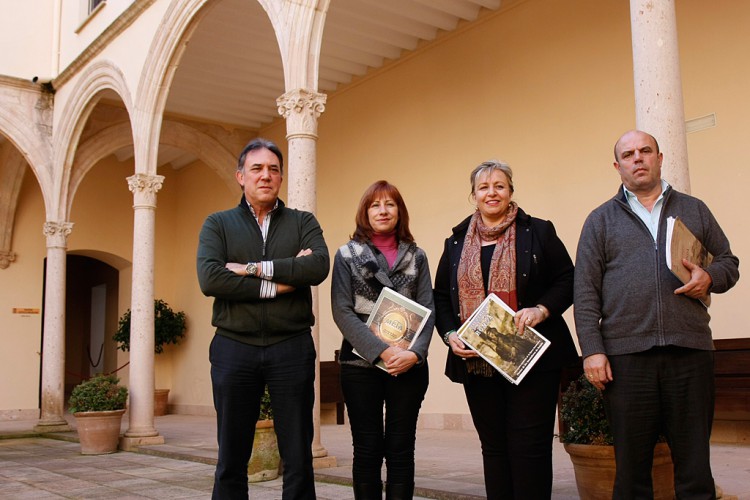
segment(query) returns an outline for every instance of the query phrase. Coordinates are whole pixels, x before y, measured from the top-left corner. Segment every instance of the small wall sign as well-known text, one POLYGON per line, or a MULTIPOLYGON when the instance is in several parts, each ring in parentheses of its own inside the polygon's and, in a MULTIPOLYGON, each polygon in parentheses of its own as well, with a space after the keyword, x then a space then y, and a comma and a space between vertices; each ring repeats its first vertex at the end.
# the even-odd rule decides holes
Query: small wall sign
POLYGON ((13 314, 29 315, 40 314, 40 309, 38 308, 13 308, 13 314))

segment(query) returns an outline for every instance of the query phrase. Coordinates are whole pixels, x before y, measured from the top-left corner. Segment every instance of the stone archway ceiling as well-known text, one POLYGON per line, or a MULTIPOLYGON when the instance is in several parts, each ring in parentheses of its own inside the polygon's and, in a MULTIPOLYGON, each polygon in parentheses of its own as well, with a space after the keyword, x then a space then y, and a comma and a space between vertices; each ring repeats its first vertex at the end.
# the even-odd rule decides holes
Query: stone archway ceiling
MULTIPOLYGON (((185 118, 252 129, 257 129, 278 118, 276 98, 284 93, 283 70, 276 39, 269 20, 258 2, 245 0, 223 0, 214 6, 201 21, 192 37, 176 72, 167 102, 166 112, 185 118)), ((422 43, 432 41, 443 32, 450 32, 463 23, 471 23, 488 11, 498 10, 504 0, 331 0, 324 30, 320 62, 319 91, 329 93, 374 70, 413 51, 422 43)))

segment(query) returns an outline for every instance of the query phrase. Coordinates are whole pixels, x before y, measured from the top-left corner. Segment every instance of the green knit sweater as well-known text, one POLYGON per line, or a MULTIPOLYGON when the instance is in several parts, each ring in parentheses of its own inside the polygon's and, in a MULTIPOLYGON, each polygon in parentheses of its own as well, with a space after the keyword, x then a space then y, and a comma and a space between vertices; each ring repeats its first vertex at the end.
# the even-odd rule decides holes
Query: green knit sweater
POLYGON ((241 201, 236 208, 208 215, 200 234, 197 258, 198 280, 203 293, 214 298, 212 323, 217 333, 251 345, 269 345, 309 332, 315 320, 312 311, 311 286, 320 284, 328 275, 330 264, 329 253, 319 224, 311 213, 288 208, 279 200, 279 206, 272 214, 265 247, 259 226, 245 202, 241 201), (270 299, 260 297, 260 278, 240 276, 224 268, 227 262, 256 262, 273 260, 274 270, 273 281, 296 287, 293 292, 280 294, 270 299), (312 255, 297 257, 299 250, 312 249, 312 255))

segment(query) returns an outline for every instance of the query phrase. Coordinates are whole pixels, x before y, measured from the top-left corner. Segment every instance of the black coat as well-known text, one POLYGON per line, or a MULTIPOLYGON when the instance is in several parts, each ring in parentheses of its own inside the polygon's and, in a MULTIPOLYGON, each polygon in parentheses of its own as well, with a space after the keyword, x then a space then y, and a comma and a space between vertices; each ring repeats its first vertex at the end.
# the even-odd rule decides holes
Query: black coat
MULTIPOLYGON (((549 310, 550 316, 534 328, 552 342, 550 346, 538 361, 532 370, 546 370, 557 369, 575 363, 579 358, 568 327, 561 315, 573 304, 574 269, 572 261, 562 241, 558 238, 552 222, 531 217, 519 208, 516 220, 516 284, 519 309, 543 305, 549 310)), ((435 281, 434 297, 436 312, 436 329, 441 338, 446 332, 458 329, 461 325, 458 293, 457 270, 471 216, 452 229, 452 235, 446 239, 443 253, 438 266, 435 281)), ((453 382, 465 383, 467 374, 465 363, 449 349, 445 373, 453 382)))

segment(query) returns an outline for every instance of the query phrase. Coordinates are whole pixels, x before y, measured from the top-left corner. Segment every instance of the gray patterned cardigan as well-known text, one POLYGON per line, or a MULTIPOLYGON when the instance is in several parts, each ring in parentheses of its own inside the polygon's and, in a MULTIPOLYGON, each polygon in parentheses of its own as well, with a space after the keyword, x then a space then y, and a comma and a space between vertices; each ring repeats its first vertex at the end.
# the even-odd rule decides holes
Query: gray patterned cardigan
POLYGON ((388 287, 428 308, 433 311, 411 350, 418 356, 420 363, 426 360, 434 325, 434 307, 428 262, 424 251, 413 244, 399 243, 396 260, 390 270, 384 255, 371 244, 363 244, 352 240, 339 248, 335 256, 331 283, 331 302, 334 321, 344 336, 339 359, 341 363, 369 367, 379 360, 379 355, 389 346, 371 332, 365 323, 383 287, 388 287), (352 352, 352 347, 367 360, 363 360, 352 352))

